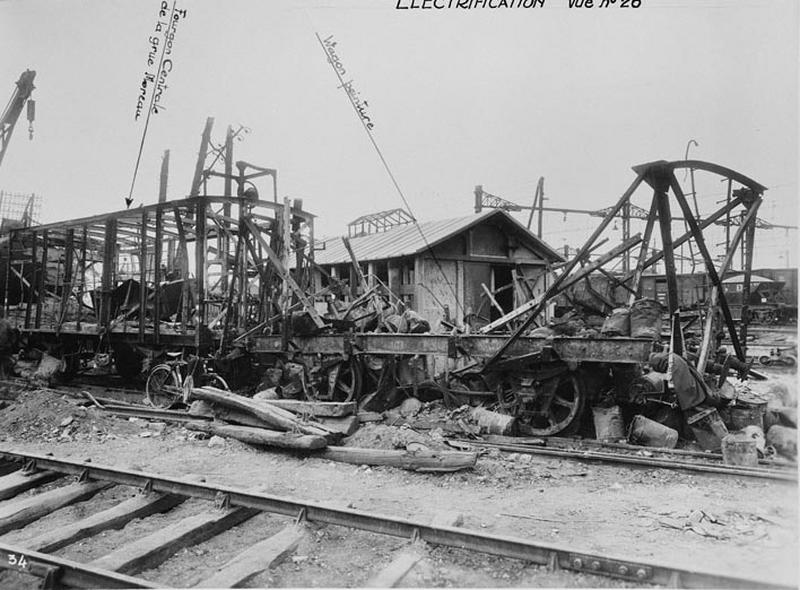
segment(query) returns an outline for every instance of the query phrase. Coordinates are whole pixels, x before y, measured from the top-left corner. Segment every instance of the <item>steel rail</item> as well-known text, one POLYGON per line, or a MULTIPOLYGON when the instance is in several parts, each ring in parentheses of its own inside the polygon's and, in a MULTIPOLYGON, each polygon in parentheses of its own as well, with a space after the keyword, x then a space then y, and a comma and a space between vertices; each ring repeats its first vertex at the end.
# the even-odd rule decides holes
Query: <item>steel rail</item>
MULTIPOLYGON (((511 452, 552 456, 590 461, 598 461, 612 463, 620 463, 651 467, 686 470, 709 473, 764 478, 797 483, 798 475, 796 470, 780 470, 755 467, 748 467, 702 463, 662 459, 612 453, 604 453, 595 451, 558 449, 538 447, 529 445, 517 445, 486 442, 467 439, 454 439, 458 442, 478 447, 494 448, 500 450, 511 452)), ((646 446, 641 449, 647 450, 646 446)))
POLYGON ((149 473, 122 470, 90 463, 0 449, 0 459, 26 463, 28 468, 47 469, 92 479, 139 487, 158 492, 175 494, 212 501, 221 500, 233 506, 247 507, 306 520, 410 539, 419 539, 430 543, 532 562, 541 565, 626 580, 641 584, 667 585, 671 587, 700 588, 717 587, 751 589, 756 588, 790 589, 796 585, 751 579, 663 563, 639 561, 623 557, 574 550, 570 547, 506 536, 492 535, 453 527, 437 526, 398 517, 340 508, 320 503, 240 490, 229 486, 203 484, 149 473))
POLYGON ((62 588, 66 587, 83 588, 121 589, 132 588, 162 588, 163 585, 152 583, 146 580, 107 570, 96 568, 60 557, 30 550, 0 541, 0 570, 16 571, 26 574, 44 578, 50 584, 44 587, 62 588))

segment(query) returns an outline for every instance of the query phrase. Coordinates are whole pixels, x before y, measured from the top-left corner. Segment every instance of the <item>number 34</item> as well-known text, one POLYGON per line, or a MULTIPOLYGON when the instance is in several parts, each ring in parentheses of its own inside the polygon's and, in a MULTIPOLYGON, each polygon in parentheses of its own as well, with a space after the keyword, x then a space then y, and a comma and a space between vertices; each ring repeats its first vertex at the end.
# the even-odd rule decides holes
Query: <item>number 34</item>
POLYGON ((9 565, 17 567, 23 569, 27 569, 28 565, 28 561, 24 555, 19 555, 11 553, 8 556, 8 561, 9 565))

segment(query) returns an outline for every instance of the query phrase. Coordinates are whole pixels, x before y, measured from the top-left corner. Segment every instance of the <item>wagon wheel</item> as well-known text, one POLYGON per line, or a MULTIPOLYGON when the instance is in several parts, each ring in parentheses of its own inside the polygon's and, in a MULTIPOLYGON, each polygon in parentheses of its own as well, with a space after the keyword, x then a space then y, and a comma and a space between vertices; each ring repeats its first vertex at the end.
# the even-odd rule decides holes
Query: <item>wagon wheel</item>
POLYGON ((520 430, 527 434, 535 436, 548 436, 562 434, 572 434, 578 429, 585 402, 585 396, 580 379, 575 372, 566 372, 554 378, 556 380, 551 393, 544 393, 530 400, 526 400, 522 402, 518 411, 518 420, 520 424, 520 430))
POLYGON ((349 359, 336 364, 328 370, 328 396, 331 401, 342 402, 357 400, 361 392, 363 380, 363 370, 360 363, 354 356, 349 359))

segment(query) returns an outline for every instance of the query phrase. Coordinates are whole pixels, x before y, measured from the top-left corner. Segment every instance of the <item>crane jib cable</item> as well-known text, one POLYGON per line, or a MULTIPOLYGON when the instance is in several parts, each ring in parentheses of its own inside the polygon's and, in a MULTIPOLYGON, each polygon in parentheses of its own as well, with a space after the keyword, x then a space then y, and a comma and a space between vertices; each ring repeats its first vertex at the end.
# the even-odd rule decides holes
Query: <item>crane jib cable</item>
POLYGON ((449 289, 453 295, 456 306, 463 313, 463 307, 460 302, 455 289, 445 273, 438 258, 433 250, 412 210, 410 205, 399 185, 372 133, 370 128, 362 116, 356 103, 353 96, 347 91, 347 87, 343 78, 332 61, 323 41, 319 34, 315 32, 316 37, 326 56, 328 62, 331 66, 340 83, 340 86, 347 96, 350 103, 388 175, 397 192, 413 220, 413 222, 423 241, 427 250, 431 255, 437 267, 449 289))
MULTIPOLYGON (((129 207, 133 200, 132 195, 137 177, 146 136, 147 133, 155 99, 156 85, 154 85, 151 94, 150 101, 141 138, 135 165, 130 187, 128 197, 124 200, 129 207)), ((159 61, 158 73, 162 70, 167 43, 164 43, 162 49, 159 61)), ((169 22, 173 22, 177 2, 174 0, 172 5, 169 22)))

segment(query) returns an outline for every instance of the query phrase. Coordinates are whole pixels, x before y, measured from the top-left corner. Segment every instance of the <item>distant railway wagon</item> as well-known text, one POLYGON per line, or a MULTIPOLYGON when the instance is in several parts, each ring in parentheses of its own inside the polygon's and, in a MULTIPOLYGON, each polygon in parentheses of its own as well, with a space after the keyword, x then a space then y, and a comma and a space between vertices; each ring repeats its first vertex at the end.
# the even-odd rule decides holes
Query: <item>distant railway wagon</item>
MULTIPOLYGON (((790 324, 797 321, 797 269, 766 269, 767 273, 753 272, 748 303, 751 323, 759 324, 790 324)), ((567 310, 577 303, 601 313, 607 313, 611 308, 624 305, 630 293, 622 287, 615 287, 613 279, 606 276, 592 276, 589 287, 585 283, 576 285, 572 290, 559 298, 559 307, 567 310)), ((710 292, 711 283, 707 273, 676 274, 677 292, 681 310, 686 311, 698 310, 704 305, 710 292)), ((743 273, 732 273, 723 282, 723 291, 727 299, 734 319, 741 321, 742 297, 744 282, 743 273)), ((658 300, 666 309, 667 301, 667 276, 662 275, 642 275, 640 284, 642 298, 658 300)))

